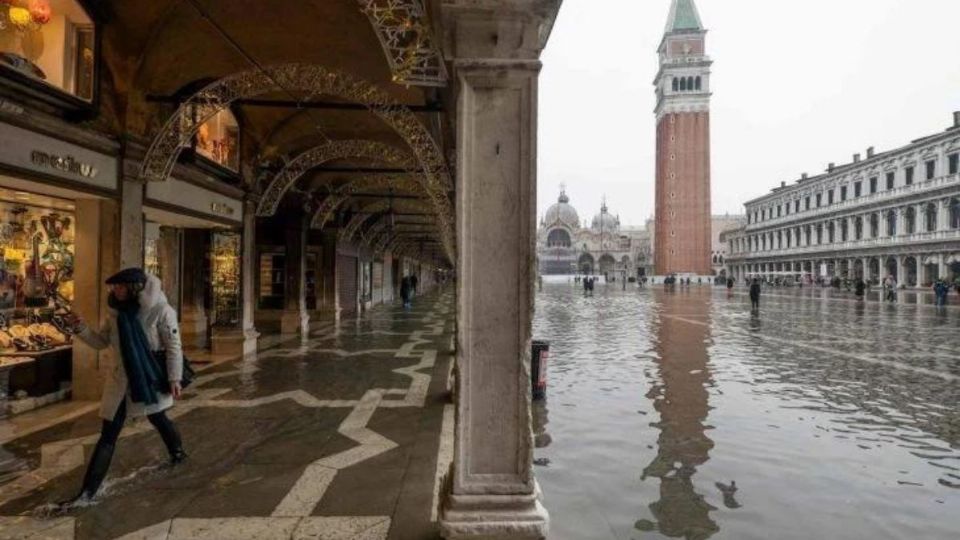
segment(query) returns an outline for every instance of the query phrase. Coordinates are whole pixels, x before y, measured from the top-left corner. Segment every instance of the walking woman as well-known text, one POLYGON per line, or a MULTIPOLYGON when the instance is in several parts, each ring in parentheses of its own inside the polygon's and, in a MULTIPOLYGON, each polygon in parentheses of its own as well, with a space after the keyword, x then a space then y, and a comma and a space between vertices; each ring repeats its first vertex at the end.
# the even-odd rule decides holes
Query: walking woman
POLYGON ((120 434, 127 416, 145 416, 159 433, 168 450, 172 466, 182 462, 187 458, 177 429, 165 413, 180 396, 184 362, 176 314, 162 291, 159 279, 138 268, 127 268, 110 277, 106 282, 110 290, 108 301, 110 312, 108 321, 98 330, 91 329, 75 318, 77 337, 95 349, 112 349, 116 363, 112 371, 107 375, 101 401, 102 431, 87 468, 81 491, 74 499, 60 504, 61 508, 92 499, 97 493, 106 476, 120 434))

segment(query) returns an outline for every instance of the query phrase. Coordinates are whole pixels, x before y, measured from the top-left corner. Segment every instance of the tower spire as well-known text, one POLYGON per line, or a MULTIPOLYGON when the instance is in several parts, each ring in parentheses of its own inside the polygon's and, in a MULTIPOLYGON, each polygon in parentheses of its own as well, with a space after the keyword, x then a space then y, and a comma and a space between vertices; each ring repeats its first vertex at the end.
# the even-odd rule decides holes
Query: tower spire
POLYGON ((671 6, 665 30, 665 34, 686 31, 699 31, 704 29, 694 0, 672 0, 671 6))

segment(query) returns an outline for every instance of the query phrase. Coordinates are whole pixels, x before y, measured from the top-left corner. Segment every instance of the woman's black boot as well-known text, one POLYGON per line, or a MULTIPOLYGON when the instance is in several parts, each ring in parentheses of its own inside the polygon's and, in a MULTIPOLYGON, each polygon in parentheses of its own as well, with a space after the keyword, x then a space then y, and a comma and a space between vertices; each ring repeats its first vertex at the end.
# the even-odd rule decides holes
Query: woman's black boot
POLYGON ((73 507, 91 501, 95 496, 99 490, 107 474, 115 448, 115 444, 105 443, 101 441, 95 447, 92 457, 85 474, 81 491, 78 495, 71 499, 57 503, 59 511, 67 511, 73 507))

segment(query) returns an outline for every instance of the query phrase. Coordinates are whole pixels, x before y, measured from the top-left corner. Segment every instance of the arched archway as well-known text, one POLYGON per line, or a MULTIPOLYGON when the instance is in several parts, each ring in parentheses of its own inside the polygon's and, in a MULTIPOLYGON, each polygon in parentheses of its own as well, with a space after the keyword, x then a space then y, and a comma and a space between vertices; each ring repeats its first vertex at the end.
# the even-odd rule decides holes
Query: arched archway
POLYGON ((283 168, 271 181, 264 192, 257 209, 257 215, 262 217, 274 215, 285 193, 308 171, 329 161, 351 157, 375 160, 405 168, 414 166, 412 156, 395 147, 374 141, 360 140, 345 140, 343 141, 332 141, 312 148, 300 154, 286 164, 283 168))
POLYGON ((388 189, 398 191, 415 192, 422 192, 422 186, 410 176, 404 175, 372 175, 358 178, 342 185, 322 200, 312 216, 311 223, 311 228, 318 229, 323 229, 340 206, 350 199, 351 195, 359 191, 371 189, 388 189))
POLYGON ((423 172, 425 190, 436 208, 448 257, 454 259, 453 219, 451 205, 447 197, 453 186, 449 171, 438 144, 420 120, 406 107, 397 103, 373 84, 346 74, 331 70, 319 65, 293 63, 246 70, 224 77, 198 91, 180 105, 152 142, 142 163, 139 178, 149 181, 163 181, 168 178, 184 145, 190 141, 201 125, 237 100, 275 92, 296 90, 316 95, 323 94, 363 105, 389 126, 408 144, 423 172))
POLYGON ((616 270, 616 261, 612 255, 608 254, 603 254, 598 261, 599 273, 603 275, 608 276, 616 270))
POLYGON ((579 257, 578 262, 578 268, 581 274, 590 275, 594 274, 595 262, 593 256, 588 253, 584 253, 579 257))
POLYGON ((569 232, 561 228, 551 230, 548 234, 547 241, 547 247, 558 247, 569 248, 571 245, 571 238, 569 232))

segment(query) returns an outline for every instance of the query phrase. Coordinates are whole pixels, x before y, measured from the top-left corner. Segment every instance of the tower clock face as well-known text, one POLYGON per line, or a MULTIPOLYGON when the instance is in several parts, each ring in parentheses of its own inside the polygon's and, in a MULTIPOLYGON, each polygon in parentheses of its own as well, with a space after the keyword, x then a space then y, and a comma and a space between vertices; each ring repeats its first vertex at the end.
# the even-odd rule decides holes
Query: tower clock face
POLYGON ((688 55, 691 53, 692 49, 691 45, 689 42, 685 42, 682 46, 682 51, 684 55, 688 55))

